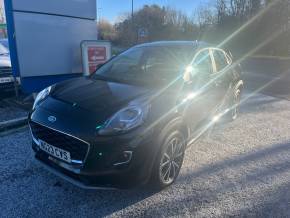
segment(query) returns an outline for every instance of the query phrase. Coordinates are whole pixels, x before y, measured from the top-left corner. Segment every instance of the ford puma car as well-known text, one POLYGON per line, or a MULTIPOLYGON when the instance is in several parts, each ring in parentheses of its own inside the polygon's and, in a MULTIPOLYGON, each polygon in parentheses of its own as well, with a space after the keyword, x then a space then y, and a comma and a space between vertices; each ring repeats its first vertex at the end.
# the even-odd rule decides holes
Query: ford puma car
POLYGON ((37 95, 34 105, 29 117, 29 124, 32 136, 32 146, 37 160, 48 169, 67 180, 83 188, 127 188, 140 184, 149 183, 158 188, 163 188, 171 184, 176 180, 182 165, 187 145, 190 144, 219 118, 237 119, 239 102, 243 84, 240 78, 240 69, 238 65, 233 63, 231 55, 222 50, 200 42, 178 42, 157 42, 144 44, 133 47, 108 61, 89 77, 71 79, 46 88, 37 95))

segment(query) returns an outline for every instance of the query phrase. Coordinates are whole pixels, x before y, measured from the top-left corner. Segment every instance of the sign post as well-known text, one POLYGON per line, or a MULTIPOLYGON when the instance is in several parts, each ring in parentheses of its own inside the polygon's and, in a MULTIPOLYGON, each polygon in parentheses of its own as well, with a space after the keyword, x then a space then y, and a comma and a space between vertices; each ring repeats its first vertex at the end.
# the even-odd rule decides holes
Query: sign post
POLYGON ((139 28, 138 31, 138 43, 143 43, 147 41, 148 39, 148 34, 149 36, 148 29, 146 28, 139 28))
POLYGON ((108 41, 97 41, 99 40, 94 41, 90 40, 92 41, 83 41, 81 44, 82 51, 83 69, 83 73, 86 77, 87 76, 95 72, 100 64, 102 64, 108 61, 111 57, 111 43, 108 41))

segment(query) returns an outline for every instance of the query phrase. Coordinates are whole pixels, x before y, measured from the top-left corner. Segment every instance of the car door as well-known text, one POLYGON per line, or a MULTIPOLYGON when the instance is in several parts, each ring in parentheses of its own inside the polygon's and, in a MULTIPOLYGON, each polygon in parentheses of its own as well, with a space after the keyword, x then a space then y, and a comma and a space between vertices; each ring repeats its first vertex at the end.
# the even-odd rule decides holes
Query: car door
POLYGON ((212 92, 211 88, 212 84, 210 82, 210 75, 214 72, 212 59, 209 48, 206 48, 201 50, 194 56, 192 64, 192 69, 190 83, 186 85, 188 94, 187 101, 187 108, 186 115, 187 115, 186 119, 188 124, 193 128, 197 126, 208 117, 208 114, 211 109, 210 106, 212 103, 211 96, 210 96, 212 92))
POLYGON ((212 93, 212 98, 214 102, 214 103, 213 107, 217 108, 225 103, 230 84, 230 79, 229 75, 231 70, 230 65, 226 56, 225 52, 221 49, 215 48, 211 48, 211 53, 213 61, 213 73, 211 77, 211 79, 213 82, 214 87, 213 88, 214 93, 212 93))

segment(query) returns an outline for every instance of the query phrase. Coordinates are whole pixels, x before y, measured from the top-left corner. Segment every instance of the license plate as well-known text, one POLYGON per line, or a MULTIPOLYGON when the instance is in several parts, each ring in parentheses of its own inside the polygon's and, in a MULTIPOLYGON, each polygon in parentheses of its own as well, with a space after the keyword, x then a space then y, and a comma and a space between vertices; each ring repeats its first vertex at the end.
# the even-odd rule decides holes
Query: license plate
POLYGON ((14 81, 12 77, 3 77, 1 78, 0 79, 0 84, 3 83, 9 83, 14 81))
POLYGON ((39 140, 40 144, 40 149, 44 151, 52 156, 60 159, 66 162, 71 163, 71 161, 70 152, 64 150, 51 145, 41 140, 39 140))

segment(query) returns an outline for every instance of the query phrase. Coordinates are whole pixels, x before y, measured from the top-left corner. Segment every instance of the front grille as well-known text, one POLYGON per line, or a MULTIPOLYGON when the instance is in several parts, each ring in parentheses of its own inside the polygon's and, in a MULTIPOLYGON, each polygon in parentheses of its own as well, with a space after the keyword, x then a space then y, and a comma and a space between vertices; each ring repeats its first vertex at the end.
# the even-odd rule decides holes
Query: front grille
POLYGON ((12 68, 10 67, 0 67, 0 74, 1 78, 3 76, 11 76, 12 74, 12 68))
POLYGON ((75 160, 84 161, 85 158, 89 148, 89 145, 86 143, 73 137, 57 131, 41 125, 34 122, 30 122, 30 125, 33 136, 37 139, 40 139, 54 146, 70 152, 71 158, 71 159, 75 160))

